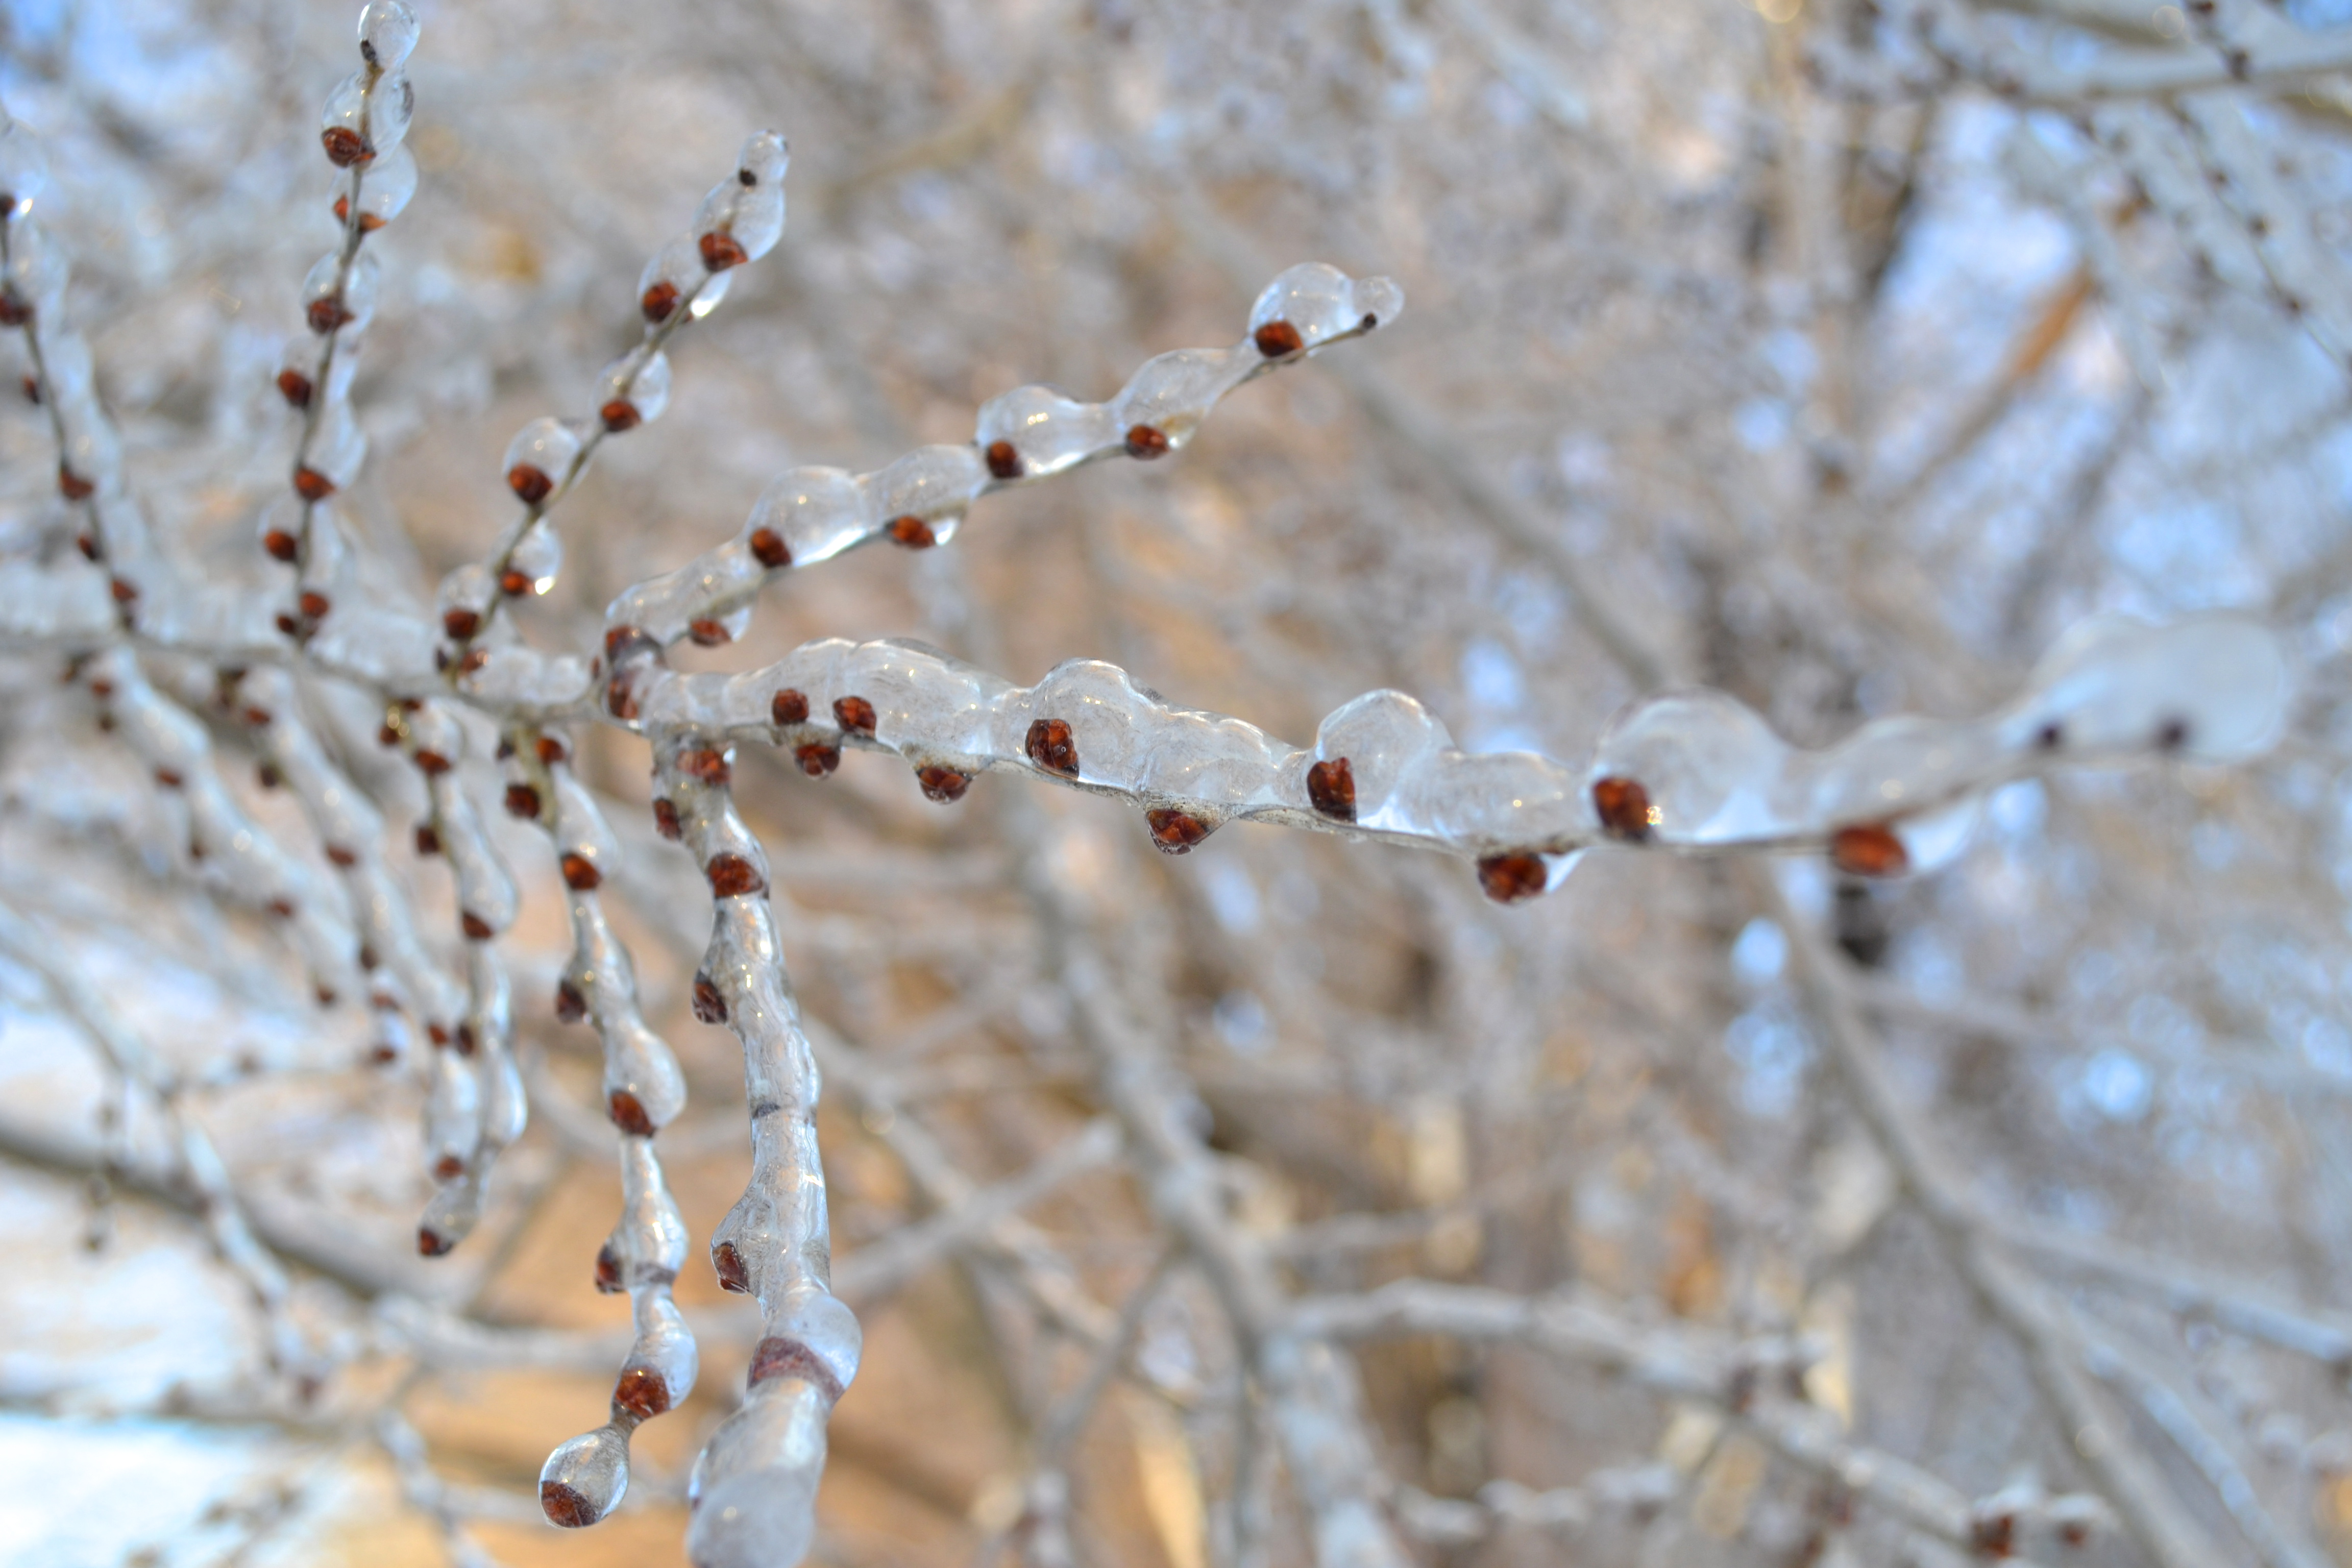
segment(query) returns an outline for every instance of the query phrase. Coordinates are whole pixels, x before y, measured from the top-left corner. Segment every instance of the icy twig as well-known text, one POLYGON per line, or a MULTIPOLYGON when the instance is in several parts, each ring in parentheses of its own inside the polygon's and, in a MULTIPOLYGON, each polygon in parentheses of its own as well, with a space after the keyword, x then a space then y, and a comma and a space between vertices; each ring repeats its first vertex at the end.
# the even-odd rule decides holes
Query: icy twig
POLYGON ((2221 1421, 2207 1419, 2196 1406, 2203 1402, 2184 1396, 2169 1381, 2148 1366, 2141 1354, 2118 1342, 2084 1333, 2078 1319, 2076 1331, 2084 1334, 2085 1369, 2137 1405, 2205 1480, 2265 1568, 2326 1568, 2328 1557, 2309 1542, 2290 1534, 2264 1504, 2248 1473, 2248 1457, 2222 1435, 2227 1430, 2221 1421))
POLYGON ((1160 849, 1183 855, 1224 822, 1239 819, 1330 831, 1474 858, 1488 896, 1511 902, 1559 888, 1583 850, 1601 841, 1683 853, 1822 848, 1849 873, 1883 876, 1937 866, 1966 846, 1976 800, 1997 784, 2059 764, 2135 753, 2240 757, 2267 745, 2283 721, 2291 684, 2284 647, 2269 630, 2242 617, 2208 616, 2155 629, 2119 621, 2091 623, 2058 645, 2012 701, 1979 721, 1878 721, 1823 752, 1790 748, 1736 699, 1703 689, 1650 698, 1620 711, 1581 769, 1527 752, 1465 754, 1422 703, 1393 690, 1365 694, 1325 718, 1311 750, 1288 746, 1243 721, 1173 705, 1102 661, 1067 661, 1032 688, 1018 687, 918 643, 830 639, 804 646, 774 667, 737 675, 676 675, 660 667, 650 641, 618 639, 606 704, 651 731, 686 730, 783 744, 812 777, 832 773, 845 746, 895 752, 912 765, 926 795, 950 804, 985 770, 1020 771, 1139 805, 1160 849))
MULTIPOLYGON (((859 475, 831 468, 796 468, 767 486, 740 536, 678 569, 625 590, 606 610, 607 644, 644 642, 664 648, 686 637, 714 647, 743 635, 762 586, 778 572, 809 566, 881 538, 918 551, 951 540, 970 506, 986 494, 1119 456, 1151 461, 1183 447, 1223 397, 1263 375, 1375 330, 1402 310, 1402 292, 1385 278, 1356 279, 1322 264, 1304 264, 1284 272, 1257 295, 1245 340, 1232 348, 1171 351, 1146 362, 1115 397, 1099 404, 1078 403, 1039 384, 1017 388, 982 405, 971 445, 923 447, 875 472, 859 475)), ((626 721, 635 715, 616 705, 613 713, 626 721)))
POLYGON ((1065 991, 1073 998, 1076 1031, 1096 1062, 1097 1090, 1122 1124, 1156 1215, 1177 1237, 1211 1283, 1271 1411, 1295 1486, 1313 1521, 1317 1560, 1321 1568, 1400 1568, 1410 1560, 1385 1513, 1386 1480, 1363 1425, 1356 1371, 1327 1341, 1289 1322, 1278 1279, 1262 1247, 1229 1221, 1214 1161, 1188 1118, 1176 1073, 1145 1029, 1123 1015, 1110 965, 1096 942, 1087 915, 1053 879, 1034 804, 1013 798, 1003 813, 1024 865, 1024 886, 1046 933, 1048 952, 1065 991))
POLYGON ((868 1310, 895 1294, 933 1264, 970 1247, 1006 1219, 1024 1210, 1068 1181, 1100 1169, 1117 1160, 1120 1144, 1117 1125, 1107 1119, 1097 1121, 1019 1175, 981 1190, 963 1202, 902 1228, 852 1255, 836 1272, 834 1286, 838 1296, 868 1310))
POLYGON ((1434 1546, 1454 1549, 1475 1546, 1509 1530, 1535 1530, 1558 1534, 1577 1534, 1610 1514, 1643 1518, 1664 1507, 1682 1489, 1682 1478, 1671 1465, 1652 1463, 1597 1469, 1576 1486, 1538 1490, 1507 1479, 1492 1480, 1479 1489, 1475 1500, 1435 1497, 1411 1487, 1399 1488, 1395 1507, 1402 1525, 1416 1539, 1434 1546))
POLYGON ((291 1315, 291 1281, 284 1268, 250 1223, 224 1163, 205 1130, 180 1104, 180 1087, 102 996, 54 954, 57 946, 14 909, 0 904, 0 947, 38 974, 58 1005, 97 1047, 110 1070, 150 1098, 163 1116, 173 1147, 176 1184, 191 1197, 221 1260, 243 1280, 264 1315, 268 1335, 268 1363, 274 1371, 292 1381, 306 1400, 316 1392, 322 1373, 320 1359, 291 1315))
POLYGON ((1845 1442, 1828 1413, 1769 1397, 1771 1383, 1802 1372, 1805 1347, 1781 1339, 1738 1344, 1668 1328, 1637 1326, 1574 1298, 1526 1298, 1479 1287, 1407 1279, 1360 1295, 1307 1298, 1294 1304, 1291 1321, 1298 1331, 1348 1342, 1433 1333, 1478 1342, 1517 1342, 1561 1359, 1608 1370, 1664 1397, 1699 1402, 1718 1410, 1788 1460, 1839 1484, 1912 1528, 1971 1551, 1981 1545, 1973 1509, 1967 1499, 1934 1476, 1895 1456, 1845 1442))
POLYGON ((2183 1511, 2125 1427, 2111 1415, 2084 1373, 2081 1344, 2038 1287, 2003 1256, 1989 1226, 1927 1139, 1878 1063, 1878 1051, 1839 959, 1811 923, 1792 910, 1772 878, 1756 873, 1745 878, 1757 902, 1789 932, 1797 979, 1821 1027, 1826 1048, 1854 1108, 1910 1200, 1986 1311, 2018 1344, 2045 1409, 2114 1508, 2123 1529, 2159 1568, 2195 1568, 2219 1560, 2200 1528, 2183 1511))
POLYGON ((505 798, 509 814, 539 822, 555 847, 571 916, 575 949, 557 990, 556 1013, 563 1021, 593 1021, 604 1056, 603 1102, 617 1134, 623 1193, 623 1213, 594 1261, 597 1289, 629 1293, 635 1331, 634 1342, 616 1381, 606 1426, 557 1447, 541 1469, 541 1509, 555 1524, 576 1528, 599 1521, 618 1502, 627 1485, 629 1440, 637 1426, 681 1404, 689 1395, 699 1367, 697 1342, 671 1299, 672 1284, 684 1263, 688 1238, 654 1148, 654 1136, 683 1110, 687 1087, 674 1054, 640 1016, 632 960, 605 918, 598 890, 619 859, 619 848, 593 796, 572 773, 570 747, 562 737, 523 726, 502 740, 509 772, 505 798))
POLYGON ((689 1491, 688 1553, 698 1568, 747 1568, 752 1563, 799 1562, 814 1538, 815 1493, 825 1457, 825 1423, 857 1371, 862 1338, 855 1314, 830 1291, 830 1226, 814 1122, 821 1077, 783 963, 761 847, 733 806, 730 756, 721 743, 682 726, 654 736, 657 820, 693 854, 709 886, 714 910, 712 934, 695 982, 697 1004, 707 1022, 724 1023, 742 1045, 753 1150, 751 1184, 711 1237, 710 1258, 722 1286, 760 1302, 764 1333, 753 1354, 745 1402, 709 1440, 696 1464, 689 1491))
POLYGON ((730 289, 736 268, 764 256, 779 239, 786 219, 783 182, 790 153, 782 135, 764 130, 748 138, 738 156, 738 169, 708 193, 690 228, 650 258, 638 282, 639 342, 599 373, 596 414, 587 420, 539 419, 525 426, 510 442, 504 459, 504 479, 524 509, 486 561, 459 567, 442 581, 436 604, 441 629, 452 645, 439 658, 456 680, 480 660, 472 645, 490 629, 506 602, 548 592, 558 577, 562 542, 546 517, 576 483, 602 442, 658 418, 669 404, 672 373, 664 345, 681 328, 709 314, 730 289))

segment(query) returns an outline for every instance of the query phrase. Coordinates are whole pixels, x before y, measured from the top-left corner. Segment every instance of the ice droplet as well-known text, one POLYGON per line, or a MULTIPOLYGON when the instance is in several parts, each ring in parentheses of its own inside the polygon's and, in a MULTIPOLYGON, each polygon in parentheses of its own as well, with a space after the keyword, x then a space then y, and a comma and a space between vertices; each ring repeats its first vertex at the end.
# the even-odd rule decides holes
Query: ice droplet
POLYGON ((418 42, 420 29, 417 17, 406 0, 370 0, 359 16, 357 34, 362 58, 378 70, 395 71, 406 62, 418 42))

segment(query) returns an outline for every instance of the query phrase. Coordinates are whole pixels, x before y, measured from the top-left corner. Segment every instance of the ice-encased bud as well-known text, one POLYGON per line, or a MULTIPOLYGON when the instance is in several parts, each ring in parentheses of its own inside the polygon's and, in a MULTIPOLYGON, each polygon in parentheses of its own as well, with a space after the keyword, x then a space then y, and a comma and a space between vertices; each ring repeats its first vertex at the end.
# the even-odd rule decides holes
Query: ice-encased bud
POLYGON ((711 189, 698 209, 693 228, 697 253, 707 271, 720 273, 765 255, 782 235, 785 216, 782 179, 789 155, 782 137, 772 132, 761 132, 746 141, 736 174, 711 189))
POLYGON ((544 416, 525 426, 510 442, 503 460, 506 481, 525 504, 538 505, 568 479, 583 446, 578 433, 564 420, 544 416))
POLYGON ((866 512, 866 496, 851 473, 841 468, 812 467, 791 470, 771 483, 759 497, 749 520, 751 530, 769 529, 782 539, 793 564, 805 565, 829 558, 862 540, 874 527, 866 512))
POLYGON ((338 252, 321 257, 305 278, 303 290, 306 321, 311 331, 321 336, 340 331, 355 334, 364 330, 373 317, 381 286, 381 268, 373 253, 362 251, 346 269, 338 252))
POLYGON ((598 414, 607 430, 617 434, 660 417, 669 400, 672 380, 671 365, 663 353, 638 348, 610 363, 599 374, 598 414))
POLYGON ((617 1426, 608 1425, 562 1444, 549 1456, 541 1474, 541 1505, 550 1521, 563 1528, 582 1528, 603 1521, 624 1498, 629 1480, 628 1436, 617 1426))
POLYGON ((436 589, 436 610, 444 630, 451 637, 463 640, 477 634, 496 594, 488 567, 479 562, 464 563, 445 575, 436 589))
POLYGON ((339 223, 348 223, 351 189, 356 183, 360 191, 360 226, 363 232, 373 232, 395 219, 414 197, 419 179, 415 158, 404 145, 362 166, 339 172, 332 187, 331 211, 339 223))
POLYGON ((562 566, 562 548, 560 535, 546 520, 536 520, 509 552, 507 569, 499 586, 512 597, 526 593, 543 595, 553 584, 562 566))
POLYGON ((39 138, 19 122, 9 121, 0 126, 0 222, 10 221, 29 209, 36 196, 47 186, 47 156, 39 138))
POLYGON ((395 71, 408 59, 418 41, 420 26, 413 8, 403 0, 370 0, 362 11, 356 29, 362 59, 382 71, 395 71))
POLYGON ((768 1339, 787 1338, 805 1348, 833 1379, 836 1394, 854 1383, 862 1360, 862 1329, 852 1309, 814 1281, 803 1280, 790 1286, 766 1313, 764 1333, 768 1339))
POLYGON ((983 404, 977 419, 975 439, 994 479, 1042 477, 1068 469, 1092 455, 1116 447, 1124 437, 1108 408, 1071 400, 1045 386, 1032 385, 1014 389, 983 404))
POLYGON ((2051 751, 2087 752, 2153 749, 2217 761, 2240 759, 2266 750, 2284 723, 2294 682, 2285 647, 2274 632, 2244 616, 2211 615, 2158 627, 2119 617, 2097 617, 2074 627, 2044 658, 2004 724, 2014 742, 2051 751))
POLYGON ((1122 434, 1131 456, 1149 458, 1186 444, 1214 404, 1256 370, 1261 357, 1255 350, 1182 350, 1157 356, 1141 367, 1109 406, 1114 425, 1122 434))
POLYGON ((391 72, 371 80, 371 73, 363 70, 345 79, 331 92, 322 112, 320 138, 330 162, 341 169, 368 163, 400 145, 409 127, 414 100, 413 88, 404 73, 391 72))
POLYGON ((952 537, 970 501, 986 486, 988 476, 981 453, 971 446, 925 446, 895 461, 866 480, 870 499, 867 513, 887 529, 910 517, 922 524, 925 543, 944 543, 952 537))
POLYGON ((1274 323, 1286 323, 1297 335, 1304 349, 1311 351, 1329 342, 1391 321, 1403 307, 1402 289, 1390 279, 1377 277, 1359 280, 1325 263, 1304 263, 1284 271, 1261 293, 1254 306, 1249 321, 1253 333, 1262 333, 1274 323))

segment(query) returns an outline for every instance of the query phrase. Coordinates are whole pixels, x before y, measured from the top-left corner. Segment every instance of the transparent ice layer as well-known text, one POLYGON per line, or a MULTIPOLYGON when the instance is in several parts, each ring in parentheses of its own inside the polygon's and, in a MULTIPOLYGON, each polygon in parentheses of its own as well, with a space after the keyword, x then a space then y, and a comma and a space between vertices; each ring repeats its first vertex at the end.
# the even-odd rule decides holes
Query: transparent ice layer
MULTIPOLYGON (((1581 768, 1528 752, 1466 753, 1421 702, 1396 691, 1370 692, 1327 716, 1311 748, 1293 748, 1240 720, 1171 704, 1112 665, 1082 659, 1055 667, 1034 688, 1021 688, 916 642, 829 639, 807 645, 770 668, 733 676, 641 672, 631 688, 646 731, 889 750, 920 768, 1027 770, 1145 807, 1160 847, 1181 851, 1224 821, 1238 817, 1336 829, 1475 857, 1568 856, 1605 838, 1681 850, 1829 847, 1856 871, 1886 875, 1948 859, 1969 816, 1953 809, 2011 778, 2063 764, 2148 754, 2226 762, 2262 751, 2283 727, 2292 688, 2287 653, 2273 632, 2243 616, 2216 614, 2159 627, 2124 621, 2095 622, 2057 647, 2011 703, 1978 721, 1878 721, 1824 751, 1791 747, 1734 698, 1704 689, 1643 699, 1618 714, 1581 768)), ((1556 885, 1559 877, 1529 866, 1505 885, 1517 897, 1556 885)))
POLYGON ((924 447, 870 474, 817 466, 791 469, 766 487, 740 535, 673 572, 633 587, 607 607, 607 626, 631 627, 667 646, 691 636, 709 642, 741 634, 734 623, 771 574, 793 566, 808 566, 878 538, 919 549, 948 542, 973 500, 991 491, 1122 454, 1150 460, 1184 446, 1220 399, 1277 364, 1361 334, 1402 309, 1402 292, 1388 279, 1352 279, 1328 266, 1310 264, 1284 272, 1259 298, 1251 338, 1230 349, 1182 350, 1149 360, 1113 399, 1100 405, 1079 402, 1045 386, 1018 387, 982 405, 971 445, 924 447))

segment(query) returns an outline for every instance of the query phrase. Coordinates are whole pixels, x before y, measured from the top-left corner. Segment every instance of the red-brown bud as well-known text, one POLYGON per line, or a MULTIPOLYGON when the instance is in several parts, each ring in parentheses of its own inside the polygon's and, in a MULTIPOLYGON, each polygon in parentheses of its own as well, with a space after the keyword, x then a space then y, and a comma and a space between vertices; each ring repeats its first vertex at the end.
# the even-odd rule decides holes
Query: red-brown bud
POLYGON ((730 1242, 721 1241, 711 1248, 710 1256, 714 1270, 723 1289, 735 1293, 749 1293, 750 1288, 747 1268, 739 1249, 730 1242))
POLYGON ((322 144, 330 162, 339 168, 348 168, 372 160, 375 153, 369 141, 356 130, 343 126, 333 126, 324 130, 321 134, 322 144))
POLYGON ((513 784, 507 786, 503 803, 509 815, 523 820, 535 820, 540 816, 542 807, 541 798, 536 787, 528 784, 513 784))
POLYGON ((1065 777, 1076 778, 1081 770, 1071 726, 1061 719, 1041 719, 1034 721, 1027 731, 1025 741, 1025 753, 1040 768, 1065 777))
POLYGON ((625 433, 642 423, 639 412, 634 404, 625 399, 614 399, 604 404, 599 411, 599 416, 606 431, 614 434, 625 433))
POLYGON ((324 500, 335 493, 338 487, 323 474, 307 467, 298 467, 293 477, 293 488, 301 499, 313 503, 324 500))
POLYGON ((747 251, 730 235, 716 230, 698 237, 698 249, 706 268, 714 274, 745 263, 749 258, 747 251))
POLYGON ((475 942, 488 942, 496 934, 488 922, 470 911, 461 911, 461 930, 467 939, 475 942))
POLYGON ((652 1137, 656 1130, 642 1104, 635 1095, 626 1089, 614 1089, 608 1098, 608 1115, 613 1123, 624 1132, 635 1137, 652 1137))
POLYGON ((592 860, 575 852, 565 852, 560 858, 561 870, 567 888, 578 891, 590 891, 601 887, 602 873, 592 860))
POLYGON ((1591 787, 1591 798, 1598 819, 1604 830, 1613 837, 1634 842, 1649 840, 1660 816, 1641 783, 1622 776, 1607 776, 1595 781, 1591 787))
POLYGON ((752 531, 748 542, 750 551, 763 567, 772 570, 787 567, 792 563, 790 551, 781 535, 772 529, 762 527, 752 531))
POLYGON ((1306 784, 1310 803, 1318 813, 1339 821, 1354 822, 1356 813, 1355 788, 1349 761, 1345 757, 1315 763, 1307 771, 1306 784))
POLYGON ((1882 878, 1899 876, 1909 868, 1908 854, 1900 839, 1885 824, 1853 825, 1838 829, 1832 837, 1829 855, 1838 869, 1857 877, 1882 878))
POLYGON ((906 548, 918 550, 929 548, 937 543, 935 531, 921 519, 912 515, 904 515, 894 519, 887 525, 885 532, 896 543, 906 548))
POLYGON ((531 464, 516 464, 507 474, 507 481, 515 494, 528 505, 537 505, 545 500, 553 489, 553 480, 545 471, 531 464))
POLYGON ((442 620, 446 635, 454 640, 462 642, 474 637, 480 630, 481 616, 477 610, 464 606, 457 606, 444 611, 442 620))
POLYGON ((559 1021, 566 1023, 578 1023, 587 1016, 588 1007, 584 997, 569 978, 560 979, 554 995, 553 1012, 559 1021))
POLYGON ((1025 468, 1020 454, 1011 442, 1000 439, 990 444, 985 451, 985 460, 992 475, 999 480, 1013 480, 1021 477, 1025 468))
POLYGON ((1150 426, 1139 424, 1129 428, 1125 436, 1125 447, 1130 457, 1144 460, 1155 459, 1165 455, 1170 449, 1169 438, 1160 431, 1150 426))
POLYGON ((1512 903, 1535 897, 1545 891, 1549 875, 1541 856, 1533 853, 1517 852, 1482 858, 1477 864, 1478 879, 1486 896, 1498 902, 1512 903))
POLYGON ((768 886, 759 868, 746 857, 723 852, 712 857, 704 869, 715 898, 720 899, 764 894, 768 886))
POLYGON ((431 857, 440 853, 441 847, 436 829, 431 824, 419 824, 415 828, 414 837, 416 854, 421 857, 431 857))
POLYGON ((677 766, 680 772, 712 788, 725 788, 731 783, 731 769, 724 749, 705 747, 683 750, 677 754, 677 766))
POLYGON ((674 803, 665 797, 656 797, 652 803, 652 811, 657 833, 665 839, 677 842, 682 837, 682 828, 678 812, 674 803))
POLYGON ((660 1373, 649 1368, 632 1367, 625 1370, 617 1381, 613 1396, 613 1403, 642 1419, 648 1419, 665 1412, 670 1407, 670 1392, 660 1373))
POLYGON ((707 973, 698 972, 694 977, 691 989, 692 1010, 697 1019, 707 1025, 719 1026, 725 1023, 729 1015, 724 997, 707 973))
POLYGON ((1185 855, 1206 837, 1212 829, 1209 824, 1192 814, 1176 808, 1156 808, 1147 811, 1146 817, 1154 846, 1163 853, 1174 856, 1185 855))
POLYGON ((824 777, 835 772, 840 763, 841 753, 837 747, 821 742, 814 742, 797 747, 793 753, 795 761, 804 774, 813 778, 824 777))
POLYGON ((731 633, 722 621, 714 618, 703 617, 691 620, 688 626, 688 636, 698 646, 715 647, 725 645, 731 640, 731 633))
POLYGON ((289 368, 280 372, 276 380, 277 386, 287 403, 295 407, 301 408, 309 406, 313 392, 312 382, 299 371, 289 368))
POLYGON ((656 324, 666 321, 677 306, 681 294, 675 284, 665 280, 656 282, 643 293, 640 302, 641 311, 646 321, 656 324))
POLYGON ((262 542, 266 552, 281 563, 291 563, 297 560, 299 550, 298 542, 294 536, 281 530, 273 529, 265 532, 262 542))
POLYGON ((804 723, 810 715, 808 702, 804 694, 796 689, 788 688, 778 690, 772 699, 771 721, 778 728, 804 723))
POLYGON ((949 804, 960 800, 968 790, 971 781, 970 775, 957 770, 937 765, 927 765, 917 769, 919 784, 925 796, 935 803, 949 804))
POLYGON ((1285 321, 1276 320, 1267 322, 1256 329, 1253 336, 1255 343, 1263 356, 1269 358, 1280 358, 1297 353, 1303 347, 1303 339, 1296 327, 1285 321))

